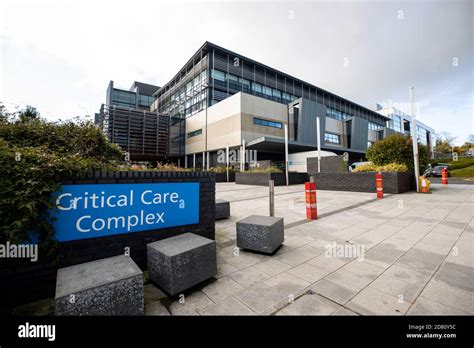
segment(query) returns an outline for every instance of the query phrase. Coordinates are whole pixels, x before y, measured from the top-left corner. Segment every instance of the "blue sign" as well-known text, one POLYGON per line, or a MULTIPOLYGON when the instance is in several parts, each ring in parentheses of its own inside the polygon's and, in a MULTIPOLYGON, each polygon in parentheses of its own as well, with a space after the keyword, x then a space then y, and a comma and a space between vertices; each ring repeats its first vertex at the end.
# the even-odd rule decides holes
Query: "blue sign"
POLYGON ((57 209, 53 210, 51 215, 56 218, 54 225, 57 240, 61 242, 114 235, 199 223, 199 193, 200 187, 198 182, 186 183, 117 184, 69 185, 63 185, 61 191, 53 194, 54 205, 57 209))

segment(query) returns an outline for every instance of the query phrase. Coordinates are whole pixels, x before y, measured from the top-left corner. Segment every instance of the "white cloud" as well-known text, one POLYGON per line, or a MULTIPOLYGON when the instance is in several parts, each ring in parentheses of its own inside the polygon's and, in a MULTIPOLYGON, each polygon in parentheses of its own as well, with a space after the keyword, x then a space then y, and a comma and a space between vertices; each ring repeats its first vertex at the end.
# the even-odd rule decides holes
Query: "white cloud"
POLYGON ((101 103, 105 101, 105 90, 110 79, 117 85, 128 88, 134 80, 164 85, 206 40, 210 41, 283 71, 335 93, 365 105, 389 100, 408 102, 408 86, 415 85, 422 120, 440 132, 448 130, 462 140, 472 129, 473 46, 472 1, 402 2, 292 2, 288 1, 251 3, 243 2, 84 1, 6 1, 0 4, 0 101, 35 105, 47 118, 56 119, 97 112, 101 103), (452 67, 453 57, 458 58, 459 67, 452 67), (399 19, 399 11, 403 11, 403 19, 399 19))

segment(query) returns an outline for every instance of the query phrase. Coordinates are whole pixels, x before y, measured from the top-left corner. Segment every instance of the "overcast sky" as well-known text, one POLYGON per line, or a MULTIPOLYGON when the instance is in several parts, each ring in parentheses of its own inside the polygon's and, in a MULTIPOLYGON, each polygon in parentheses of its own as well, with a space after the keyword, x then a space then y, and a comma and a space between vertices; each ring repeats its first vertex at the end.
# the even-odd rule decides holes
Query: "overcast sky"
POLYGON ((15 105, 34 105, 48 120, 95 114, 105 100, 106 89, 109 81, 113 79, 116 86, 128 89, 135 80, 162 86, 172 78, 198 48, 207 40, 275 68, 363 105, 376 103, 401 105, 408 112, 409 86, 414 86, 418 118, 439 132, 448 132, 457 137, 456 143, 463 143, 473 132, 474 73, 473 69, 474 15, 473 1, 328 1, 292 2, 288 1, 232 2, 190 2, 131 1, 41 1, 1 0, 0 5, 0 100, 13 112, 15 105))

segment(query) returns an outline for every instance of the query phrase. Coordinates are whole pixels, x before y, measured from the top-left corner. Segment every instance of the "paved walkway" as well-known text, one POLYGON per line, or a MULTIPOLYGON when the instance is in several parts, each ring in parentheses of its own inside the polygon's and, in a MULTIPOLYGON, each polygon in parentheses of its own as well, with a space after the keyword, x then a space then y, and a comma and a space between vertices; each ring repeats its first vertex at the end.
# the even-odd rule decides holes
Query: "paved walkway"
POLYGON ((303 184, 276 188, 276 215, 285 218, 285 243, 272 257, 239 250, 235 245, 235 221, 252 214, 268 214, 268 188, 224 183, 217 184, 216 197, 231 201, 231 219, 216 222, 216 236, 218 247, 218 274, 215 280, 206 282, 178 297, 170 299, 150 283, 145 286, 146 314, 151 315, 251 315, 259 314, 294 315, 365 315, 376 314, 397 315, 414 314, 459 315, 474 314, 474 185, 450 185, 446 188, 433 184, 433 194, 410 193, 388 196, 382 200, 374 200, 375 194, 323 191, 317 192, 320 220, 306 222, 303 184), (346 254, 326 255, 331 245, 337 250, 345 250, 346 254), (347 255, 351 251, 364 251, 363 254, 347 255))

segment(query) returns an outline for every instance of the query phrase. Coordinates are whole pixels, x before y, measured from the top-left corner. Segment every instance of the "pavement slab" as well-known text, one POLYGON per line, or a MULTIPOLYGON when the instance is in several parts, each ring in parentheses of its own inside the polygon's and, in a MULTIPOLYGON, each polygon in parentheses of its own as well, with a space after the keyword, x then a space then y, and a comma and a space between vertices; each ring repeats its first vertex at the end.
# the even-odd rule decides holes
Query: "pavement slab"
POLYGON ((308 293, 310 294, 305 294, 276 313, 278 315, 330 315, 332 314, 342 307, 335 303, 323 297, 312 293, 308 293))

